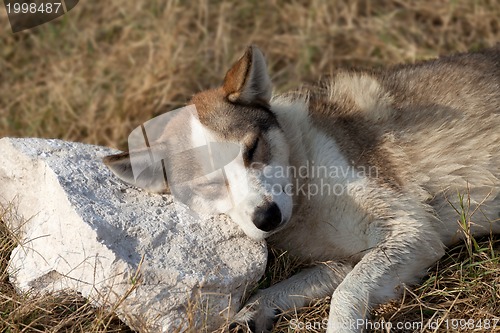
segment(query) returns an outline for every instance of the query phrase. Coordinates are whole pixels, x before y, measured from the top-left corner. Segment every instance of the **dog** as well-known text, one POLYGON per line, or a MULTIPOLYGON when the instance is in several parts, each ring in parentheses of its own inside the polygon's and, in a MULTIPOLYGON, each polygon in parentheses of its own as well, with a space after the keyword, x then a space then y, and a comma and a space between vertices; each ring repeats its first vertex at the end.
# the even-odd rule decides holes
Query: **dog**
MULTIPOLYGON (((413 64, 395 66, 384 70, 339 70, 332 76, 289 93, 273 96, 272 85, 263 53, 255 46, 250 46, 245 53, 227 72, 221 87, 194 94, 189 104, 195 106, 199 117, 197 125, 187 125, 187 133, 182 140, 190 140, 199 129, 204 129, 213 140, 235 144, 240 149, 242 160, 234 169, 245 175, 248 191, 226 213, 250 237, 267 243, 313 265, 288 279, 255 293, 235 316, 231 328, 261 333, 271 331, 277 315, 282 311, 305 306, 313 299, 332 296, 327 332, 360 332, 365 330, 363 323, 374 306, 398 297, 405 286, 416 283, 436 261, 442 257, 446 248, 469 235, 478 236, 500 233, 500 47, 449 56, 413 64), (464 196, 470 200, 471 222, 466 226, 459 224, 457 211, 464 196)), ((105 163, 118 177, 131 184, 157 192, 169 192, 167 176, 158 163, 142 176, 134 176, 130 153, 105 157, 105 163)), ((207 200, 219 198, 220 189, 239 185, 206 178, 190 188, 209 188, 207 200)), ((189 161, 180 157, 176 167, 193 178, 189 161)))

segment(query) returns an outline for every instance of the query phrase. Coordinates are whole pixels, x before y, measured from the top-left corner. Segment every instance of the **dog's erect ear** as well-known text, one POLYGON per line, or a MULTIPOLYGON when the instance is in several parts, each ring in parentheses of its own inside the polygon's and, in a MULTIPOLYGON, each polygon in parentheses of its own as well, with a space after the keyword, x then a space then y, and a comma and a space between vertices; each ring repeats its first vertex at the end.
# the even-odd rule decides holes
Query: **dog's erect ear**
POLYGON ((130 154, 127 152, 114 155, 106 156, 103 160, 110 170, 120 179, 127 183, 151 192, 160 193, 170 193, 162 161, 151 163, 151 158, 149 150, 145 150, 140 152, 134 152, 134 166, 137 171, 138 175, 134 176, 130 154))
POLYGON ((250 46, 245 53, 232 67, 226 74, 223 85, 223 88, 229 101, 236 103, 251 105, 260 105, 269 106, 272 93, 272 84, 268 74, 265 59, 259 48, 255 46, 250 46))

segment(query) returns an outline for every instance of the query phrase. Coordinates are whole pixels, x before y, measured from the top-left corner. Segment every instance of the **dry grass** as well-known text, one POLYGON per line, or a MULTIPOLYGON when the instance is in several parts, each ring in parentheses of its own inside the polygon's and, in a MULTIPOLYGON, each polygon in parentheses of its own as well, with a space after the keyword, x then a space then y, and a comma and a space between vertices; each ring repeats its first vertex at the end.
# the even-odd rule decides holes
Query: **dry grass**
MULTIPOLYGON (((334 71, 337 66, 376 66, 413 61, 442 54, 492 45, 500 40, 500 3, 496 0, 414 0, 262 1, 180 1, 166 0, 134 1, 108 0, 81 3, 63 18, 26 32, 11 34, 4 9, 0 13, 0 136, 21 136, 52 137, 125 148, 128 134, 134 127, 160 113, 184 104, 194 92, 219 84, 229 64, 238 57, 247 44, 256 43, 265 51, 277 91, 284 91, 334 71)), ((500 313, 498 240, 484 240, 471 250, 464 245, 451 251, 432 271, 421 287, 406 291, 404 303, 393 303, 378 310, 376 320, 417 321, 439 318, 493 318, 500 313)), ((111 315, 103 310, 92 309, 85 301, 74 297, 37 298, 35 303, 26 301, 26 295, 17 295, 6 280, 5 263, 15 242, 5 224, 0 224, 0 296, 1 330, 6 332, 39 331, 97 332, 126 330, 120 322, 105 328, 111 315)), ((299 321, 312 322, 327 315, 328 301, 321 300, 308 310, 297 314, 299 321)), ((295 267, 281 255, 278 265, 271 265, 268 282, 288 274, 295 267)), ((278 332, 291 332, 287 322, 293 315, 284 315, 278 325, 278 332)), ((8 223, 9 216, 4 211, 3 222, 8 223)), ((447 331, 443 326, 436 331, 447 331)))
MULTIPOLYGON (((481 239, 470 256, 466 246, 462 244, 450 250, 434 267, 430 268, 429 273, 420 286, 405 288, 403 298, 380 306, 375 310, 373 318, 366 324, 376 332, 462 332, 466 331, 485 332, 500 332, 500 238, 481 239), (388 325, 392 325, 392 330, 387 330, 388 325)), ((291 310, 281 315, 274 332, 285 333, 285 332, 304 333, 323 332, 328 318, 330 297, 313 300, 307 308, 291 310)), ((280 271, 290 271, 291 267, 278 264, 278 269, 273 264, 270 269, 280 271)), ((285 273, 278 281, 287 276, 289 276, 285 273)), ((287 255, 281 253, 281 258, 287 255)))
POLYGON ((339 65, 377 66, 431 57, 445 53, 477 48, 493 44, 500 39, 500 6, 496 0, 433 1, 368 0, 340 1, 211 1, 186 1, 158 0, 127 2, 116 0, 81 3, 61 19, 26 32, 15 34, 10 33, 4 10, 0 11, 0 21, 3 25, 0 36, 0 136, 22 136, 53 137, 123 147, 130 130, 140 123, 162 112, 182 105, 196 91, 220 84, 226 69, 250 43, 256 43, 265 51, 276 87, 280 91, 295 87, 305 80, 315 80, 322 74, 331 72, 339 65))

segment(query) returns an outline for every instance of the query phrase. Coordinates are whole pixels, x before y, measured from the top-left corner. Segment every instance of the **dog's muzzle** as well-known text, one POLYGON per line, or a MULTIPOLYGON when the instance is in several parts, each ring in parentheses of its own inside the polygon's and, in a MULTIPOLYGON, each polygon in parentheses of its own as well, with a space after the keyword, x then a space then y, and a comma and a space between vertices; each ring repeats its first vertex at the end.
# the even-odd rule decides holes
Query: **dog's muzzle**
POLYGON ((254 212, 252 217, 252 221, 257 228, 263 231, 268 232, 273 230, 278 227, 281 223, 282 219, 282 215, 280 210, 276 203, 270 202, 263 206, 258 207, 254 212))

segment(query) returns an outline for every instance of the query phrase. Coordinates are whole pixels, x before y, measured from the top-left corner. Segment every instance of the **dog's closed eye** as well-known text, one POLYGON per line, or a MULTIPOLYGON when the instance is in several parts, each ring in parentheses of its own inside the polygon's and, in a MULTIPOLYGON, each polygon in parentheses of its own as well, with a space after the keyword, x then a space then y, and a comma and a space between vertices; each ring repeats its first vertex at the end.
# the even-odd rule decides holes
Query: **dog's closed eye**
POLYGON ((244 154, 244 159, 246 162, 250 162, 254 159, 255 153, 257 149, 259 142, 259 137, 257 137, 247 148, 244 154))

